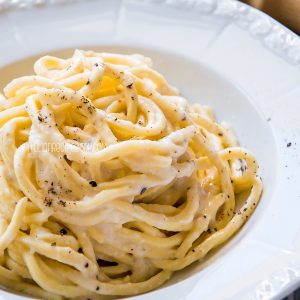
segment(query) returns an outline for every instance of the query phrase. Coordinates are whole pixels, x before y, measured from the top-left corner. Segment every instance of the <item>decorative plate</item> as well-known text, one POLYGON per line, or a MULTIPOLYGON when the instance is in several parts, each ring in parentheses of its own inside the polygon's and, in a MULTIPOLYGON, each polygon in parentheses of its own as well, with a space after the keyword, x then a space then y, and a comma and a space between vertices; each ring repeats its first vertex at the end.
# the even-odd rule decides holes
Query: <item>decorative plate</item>
MULTIPOLYGON (((0 89, 14 77, 32 73, 32 62, 42 54, 67 55, 77 48, 126 53, 138 52, 153 58, 155 68, 161 71, 188 99, 212 106, 217 114, 218 120, 225 120, 232 124, 242 145, 252 150, 258 158, 260 165, 260 173, 264 183, 264 192, 259 206, 249 221, 237 235, 215 252, 205 261, 197 263, 178 273, 164 286, 150 293, 129 298, 138 300, 163 299, 167 300, 222 299, 281 299, 300 284, 300 148, 300 38, 266 15, 250 7, 233 0, 93 0, 85 1, 19 0, 1 1, 0 2, 0 89)), ((6 291, 0 291, 0 299, 26 299, 6 291)))

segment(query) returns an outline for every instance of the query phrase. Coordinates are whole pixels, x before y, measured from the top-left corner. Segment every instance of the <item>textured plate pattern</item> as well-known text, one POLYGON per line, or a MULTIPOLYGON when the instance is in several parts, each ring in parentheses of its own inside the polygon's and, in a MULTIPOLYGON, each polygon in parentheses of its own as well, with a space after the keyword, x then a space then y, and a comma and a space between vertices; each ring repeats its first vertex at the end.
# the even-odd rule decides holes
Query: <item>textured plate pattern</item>
POLYGON ((286 28, 270 19, 270 18, 259 11, 236 1, 228 0, 189 0, 191 1, 183 0, 149 0, 155 3, 177 7, 181 9, 192 9, 204 14, 211 14, 226 18, 230 18, 234 22, 254 36, 259 39, 271 50, 282 55, 292 63, 295 64, 300 64, 300 41, 298 37, 292 33, 286 28))
MULTIPOLYGON (((269 17, 258 11, 234 0, 142 0, 140 1, 152 2, 175 7, 182 9, 192 9, 202 14, 213 14, 221 17, 230 18, 240 26, 248 31, 249 33, 258 38, 270 49, 275 52, 282 55, 293 64, 300 64, 300 41, 298 37, 293 34, 287 29, 273 21, 269 17)), ((66 4, 83 1, 87 2, 96 0, 0 0, 0 12, 8 10, 43 6, 45 5, 62 4, 66 4)))

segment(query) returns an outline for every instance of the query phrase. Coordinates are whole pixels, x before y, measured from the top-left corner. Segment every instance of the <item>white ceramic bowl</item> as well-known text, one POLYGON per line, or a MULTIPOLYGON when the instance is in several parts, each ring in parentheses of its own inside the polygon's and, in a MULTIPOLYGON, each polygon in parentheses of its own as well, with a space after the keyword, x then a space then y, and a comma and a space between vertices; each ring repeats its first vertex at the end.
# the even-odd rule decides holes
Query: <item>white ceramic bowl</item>
MULTIPOLYGON (((191 101, 207 104, 213 107, 220 121, 225 120, 232 125, 242 145, 248 147, 257 155, 264 184, 264 192, 259 206, 249 221, 235 237, 210 255, 204 262, 197 263, 178 273, 165 285, 156 291, 130 298, 137 300, 162 299, 166 300, 227 299, 280 299, 300 284, 300 149, 300 39, 283 26, 257 10, 233 0, 130 0, 50 1, 42 0, 2 1, 0 6, 0 88, 15 77, 32 73, 32 62, 44 53, 67 56, 76 48, 91 49, 124 53, 140 53, 150 56, 154 62, 154 67, 162 72, 191 101)), ((0 291, 1 299, 26 299, 4 291, 0 291)))

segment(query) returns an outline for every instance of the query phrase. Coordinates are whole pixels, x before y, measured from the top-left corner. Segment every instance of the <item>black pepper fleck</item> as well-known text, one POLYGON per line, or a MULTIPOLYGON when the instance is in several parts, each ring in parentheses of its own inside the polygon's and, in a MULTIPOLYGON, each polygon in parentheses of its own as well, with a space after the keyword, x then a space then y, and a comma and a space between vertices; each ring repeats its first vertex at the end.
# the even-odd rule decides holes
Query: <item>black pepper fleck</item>
POLYGON ((67 234, 67 230, 64 228, 63 227, 60 231, 60 235, 66 235, 67 234))
POLYGON ((93 187, 97 187, 97 182, 95 181, 90 181, 89 184, 93 187))
POLYGON ((44 202, 45 206, 50 207, 51 207, 52 203, 52 200, 47 197, 45 197, 44 202))
MULTIPOLYGON (((48 189, 48 193, 51 194, 49 193, 56 195, 57 193, 54 189, 53 187, 48 189)), ((52 183, 51 185, 53 186, 52 183)))
POLYGON ((147 188, 148 187, 143 187, 140 192, 140 196, 141 195, 146 192, 147 188))
POLYGON ((66 207, 66 201, 60 200, 59 200, 58 204, 64 207, 66 207))

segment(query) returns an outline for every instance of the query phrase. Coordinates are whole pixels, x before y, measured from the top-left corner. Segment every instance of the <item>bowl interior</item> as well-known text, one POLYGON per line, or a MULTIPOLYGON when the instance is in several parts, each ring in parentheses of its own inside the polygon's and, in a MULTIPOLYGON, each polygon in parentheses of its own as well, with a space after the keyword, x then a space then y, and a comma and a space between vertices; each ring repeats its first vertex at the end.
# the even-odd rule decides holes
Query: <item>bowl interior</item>
MULTIPOLYGON (((171 280, 164 285, 164 287, 170 286, 195 274, 206 268, 212 267, 217 270, 219 259, 230 249, 234 248, 241 240, 244 236, 249 234, 254 227, 258 225, 260 219, 264 213, 272 194, 275 184, 277 169, 277 157, 276 146, 272 131, 264 116, 259 112, 251 98, 234 83, 227 78, 201 63, 192 60, 186 57, 175 54, 155 50, 132 47, 127 47, 120 45, 91 46, 83 48, 103 52, 130 53, 138 53, 143 54, 152 58, 154 64, 154 68, 162 73, 170 83, 177 87, 188 100, 212 107, 217 117, 218 122, 225 121, 231 125, 239 140, 241 145, 249 149, 255 154, 258 159, 260 167, 260 175, 263 179, 264 187, 263 195, 260 203, 254 214, 240 232, 231 239, 226 244, 211 252, 203 263, 195 263, 185 269, 178 272, 173 276, 171 280), (272 153, 272 159, 270 159, 270 153, 272 153)), ((0 68, 0 90, 12 79, 20 76, 33 74, 33 64, 35 60, 44 54, 40 54, 0 68)), ((46 54, 68 57, 72 55, 73 49, 67 49, 50 52, 46 54)))

